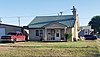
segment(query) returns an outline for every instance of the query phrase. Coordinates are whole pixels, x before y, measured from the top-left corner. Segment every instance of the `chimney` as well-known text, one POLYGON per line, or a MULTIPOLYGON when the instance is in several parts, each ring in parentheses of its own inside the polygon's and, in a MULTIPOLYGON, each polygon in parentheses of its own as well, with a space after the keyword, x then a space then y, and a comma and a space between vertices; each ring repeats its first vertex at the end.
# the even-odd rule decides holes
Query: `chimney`
POLYGON ((72 9, 71 9, 74 16, 76 17, 76 9, 74 5, 72 9))

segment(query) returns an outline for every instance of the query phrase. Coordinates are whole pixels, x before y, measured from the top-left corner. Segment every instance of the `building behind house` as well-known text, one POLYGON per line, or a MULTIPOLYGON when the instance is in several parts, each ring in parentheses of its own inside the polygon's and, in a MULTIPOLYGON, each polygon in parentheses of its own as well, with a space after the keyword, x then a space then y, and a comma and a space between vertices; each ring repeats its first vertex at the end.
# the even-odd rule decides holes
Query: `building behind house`
POLYGON ((95 29, 91 29, 91 26, 81 26, 80 29, 79 36, 82 37, 85 35, 92 35, 94 30, 95 29))
POLYGON ((2 24, 1 22, 0 27, 0 39, 2 35, 3 36, 9 34, 7 33, 14 32, 15 33, 16 32, 20 32, 24 34, 25 36, 25 31, 23 27, 19 26, 12 25, 6 24, 2 24))

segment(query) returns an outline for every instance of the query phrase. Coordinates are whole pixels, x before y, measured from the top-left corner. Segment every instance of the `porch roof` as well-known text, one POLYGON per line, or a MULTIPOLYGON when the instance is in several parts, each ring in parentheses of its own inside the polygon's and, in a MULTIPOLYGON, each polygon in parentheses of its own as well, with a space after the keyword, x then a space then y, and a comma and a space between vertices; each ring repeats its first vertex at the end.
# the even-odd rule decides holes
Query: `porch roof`
POLYGON ((76 20, 73 15, 64 15, 60 16, 37 16, 29 23, 28 27, 31 28, 41 28, 46 25, 53 22, 57 22, 62 24, 67 27, 73 27, 75 23, 75 19, 76 20))

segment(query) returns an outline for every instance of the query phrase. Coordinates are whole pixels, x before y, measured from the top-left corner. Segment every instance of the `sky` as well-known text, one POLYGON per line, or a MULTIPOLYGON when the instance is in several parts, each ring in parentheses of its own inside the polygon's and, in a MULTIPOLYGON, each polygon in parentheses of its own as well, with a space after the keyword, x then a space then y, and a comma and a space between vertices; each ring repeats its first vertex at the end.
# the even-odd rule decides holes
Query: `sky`
POLYGON ((72 15, 72 11, 69 9, 72 9, 72 6, 75 6, 77 10, 77 12, 79 19, 80 26, 84 26, 88 25, 89 22, 93 16, 100 15, 100 0, 0 0, 0 15, 2 22, 2 23, 6 24, 15 25, 19 25, 18 22, 18 18, 16 17, 20 17, 20 25, 22 26, 26 26, 37 16, 46 16, 44 15, 49 16, 58 15, 58 13, 62 11, 65 16, 65 14, 68 15, 72 15))

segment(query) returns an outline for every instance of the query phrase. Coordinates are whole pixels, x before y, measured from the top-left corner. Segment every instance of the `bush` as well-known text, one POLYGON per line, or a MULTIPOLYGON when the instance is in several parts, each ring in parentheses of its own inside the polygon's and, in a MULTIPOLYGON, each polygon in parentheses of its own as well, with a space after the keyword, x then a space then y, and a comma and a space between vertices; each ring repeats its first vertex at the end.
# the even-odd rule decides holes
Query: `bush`
POLYGON ((65 33, 65 37, 67 42, 68 40, 69 39, 72 37, 72 34, 65 33))

